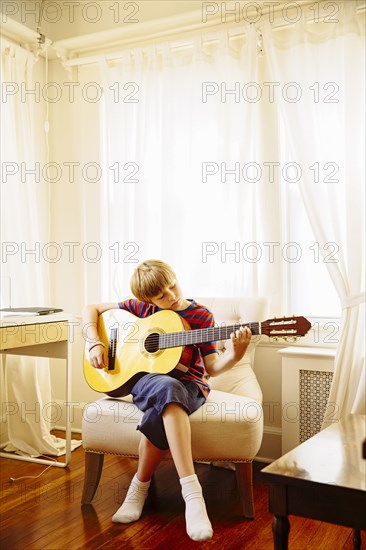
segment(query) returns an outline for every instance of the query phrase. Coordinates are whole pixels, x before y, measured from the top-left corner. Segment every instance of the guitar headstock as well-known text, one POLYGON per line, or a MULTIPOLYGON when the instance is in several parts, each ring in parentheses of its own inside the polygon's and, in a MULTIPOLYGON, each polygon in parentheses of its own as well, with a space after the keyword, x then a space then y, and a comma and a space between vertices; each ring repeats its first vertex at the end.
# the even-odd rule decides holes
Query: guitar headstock
POLYGON ((300 316, 297 317, 294 316, 290 317, 284 317, 269 319, 261 323, 261 332, 273 339, 295 339, 299 337, 305 336, 311 327, 311 323, 304 317, 300 316))

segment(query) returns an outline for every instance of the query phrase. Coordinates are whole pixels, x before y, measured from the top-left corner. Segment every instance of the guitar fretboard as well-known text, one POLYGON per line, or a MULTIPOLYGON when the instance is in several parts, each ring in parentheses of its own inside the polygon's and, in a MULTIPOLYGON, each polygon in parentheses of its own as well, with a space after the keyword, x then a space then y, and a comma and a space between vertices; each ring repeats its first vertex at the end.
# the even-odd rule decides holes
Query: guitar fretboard
POLYGON ((257 335, 260 334, 260 325, 259 321, 254 323, 238 324, 228 326, 212 327, 184 331, 172 333, 159 334, 159 341, 158 348, 161 349, 190 345, 229 339, 231 334, 232 333, 242 327, 249 327, 253 335, 257 335))

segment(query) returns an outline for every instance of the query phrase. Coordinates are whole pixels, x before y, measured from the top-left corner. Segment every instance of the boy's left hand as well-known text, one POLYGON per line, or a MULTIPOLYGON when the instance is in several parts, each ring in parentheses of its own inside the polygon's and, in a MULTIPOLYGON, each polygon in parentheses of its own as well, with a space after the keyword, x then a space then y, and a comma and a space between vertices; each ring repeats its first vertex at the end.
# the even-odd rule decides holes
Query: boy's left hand
POLYGON ((244 355, 250 342, 252 334, 250 329, 247 327, 242 327, 237 330, 230 335, 232 346, 233 359, 238 362, 244 355))

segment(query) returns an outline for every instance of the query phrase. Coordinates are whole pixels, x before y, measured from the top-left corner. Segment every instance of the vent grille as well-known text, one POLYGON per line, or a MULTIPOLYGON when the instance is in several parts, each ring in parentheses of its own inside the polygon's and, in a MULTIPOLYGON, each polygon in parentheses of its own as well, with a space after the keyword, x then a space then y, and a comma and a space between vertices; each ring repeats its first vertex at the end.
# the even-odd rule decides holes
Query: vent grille
POLYGON ((300 369, 299 374, 300 408, 299 440, 300 444, 316 434, 320 431, 326 408, 333 376, 332 372, 305 370, 300 369))

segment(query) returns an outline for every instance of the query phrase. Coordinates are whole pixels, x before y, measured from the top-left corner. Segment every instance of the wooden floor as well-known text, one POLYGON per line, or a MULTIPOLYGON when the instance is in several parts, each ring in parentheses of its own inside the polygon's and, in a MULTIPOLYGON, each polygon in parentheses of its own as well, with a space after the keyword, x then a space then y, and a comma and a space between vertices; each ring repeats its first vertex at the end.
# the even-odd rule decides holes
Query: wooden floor
MULTIPOLYGON (((273 548, 271 528, 271 516, 268 512, 267 488, 260 478, 260 470, 264 465, 257 462, 254 466, 254 487, 256 511, 256 520, 243 520, 240 515, 240 505, 233 471, 202 464, 196 464, 196 470, 204 490, 208 512, 214 528, 214 538, 204 543, 193 542, 185 535, 184 504, 180 494, 178 479, 171 461, 162 463, 156 474, 156 482, 139 521, 129 525, 113 524, 110 519, 123 500, 130 481, 136 469, 136 460, 113 457, 106 457, 100 487, 92 505, 80 507, 80 499, 82 490, 84 453, 81 447, 72 453, 72 460, 69 469, 51 468, 37 479, 21 479, 15 482, 9 482, 9 477, 36 476, 43 470, 44 466, 27 462, 3 459, 1 465, 1 526, 0 547, 7 550, 18 550, 134 549, 164 549, 185 550, 201 548, 264 550, 273 548)), ((351 529, 301 518, 291 517, 289 550, 349 550, 353 549, 351 529)), ((366 550, 366 534, 362 533, 362 548, 366 550)))

